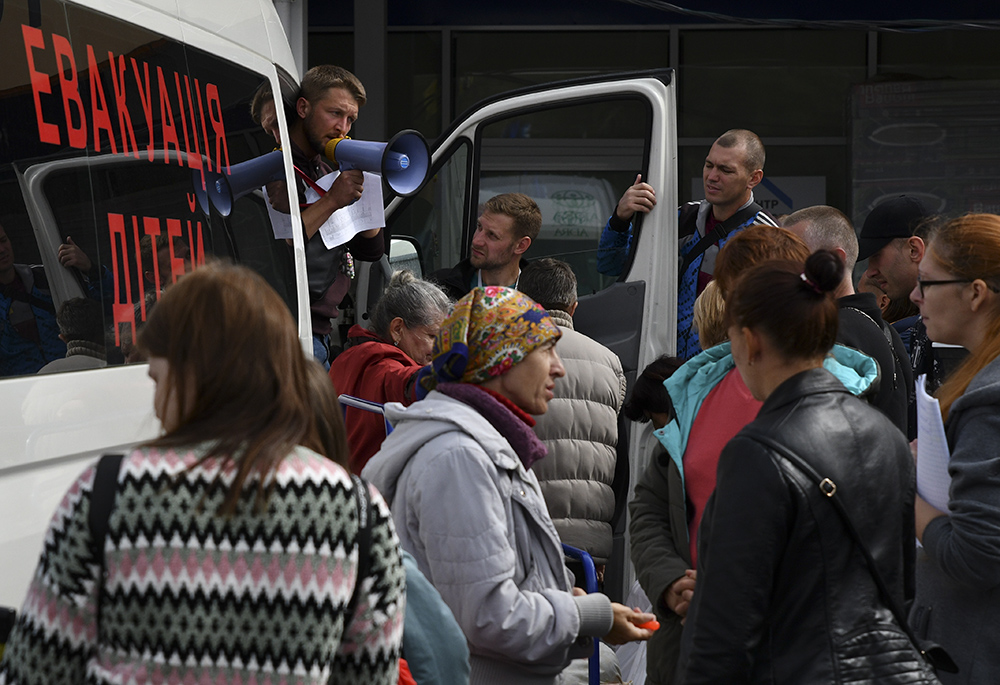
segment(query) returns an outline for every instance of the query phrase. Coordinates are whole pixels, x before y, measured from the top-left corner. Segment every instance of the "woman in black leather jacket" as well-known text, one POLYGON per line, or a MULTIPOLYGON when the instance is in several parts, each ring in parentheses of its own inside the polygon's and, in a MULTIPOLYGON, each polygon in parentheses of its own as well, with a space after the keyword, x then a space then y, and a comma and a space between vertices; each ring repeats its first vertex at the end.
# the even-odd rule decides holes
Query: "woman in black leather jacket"
POLYGON ((820 251, 805 263, 769 262, 752 269, 740 281, 726 307, 734 362, 753 395, 764 403, 757 418, 724 447, 718 467, 717 485, 699 531, 698 583, 685 625, 679 671, 683 683, 889 683, 936 682, 909 644, 880 595, 870 570, 833 505, 798 467, 756 436, 762 434, 789 449, 833 483, 897 604, 912 595, 914 544, 914 467, 905 438, 883 414, 850 394, 821 364, 835 341, 838 309, 830 294, 840 279, 843 266, 835 254, 820 251))

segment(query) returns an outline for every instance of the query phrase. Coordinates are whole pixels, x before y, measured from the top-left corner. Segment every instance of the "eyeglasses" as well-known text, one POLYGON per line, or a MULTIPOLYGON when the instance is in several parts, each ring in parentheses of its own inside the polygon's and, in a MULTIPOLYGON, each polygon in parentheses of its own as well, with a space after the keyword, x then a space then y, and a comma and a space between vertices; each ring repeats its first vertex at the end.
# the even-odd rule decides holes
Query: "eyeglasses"
POLYGON ((930 286, 946 284, 967 283, 971 283, 973 279, 956 279, 934 280, 923 280, 918 277, 917 282, 921 298, 925 295, 924 288, 930 286))

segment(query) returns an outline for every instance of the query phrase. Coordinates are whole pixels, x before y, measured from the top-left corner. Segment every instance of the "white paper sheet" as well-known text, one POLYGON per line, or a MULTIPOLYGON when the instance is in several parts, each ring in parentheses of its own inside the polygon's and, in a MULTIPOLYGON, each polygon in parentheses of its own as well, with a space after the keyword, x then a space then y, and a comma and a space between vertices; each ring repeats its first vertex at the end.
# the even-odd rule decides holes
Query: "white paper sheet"
MULTIPOLYGON (((324 243, 329 250, 349 242, 358 233, 375 228, 382 228, 385 224, 381 176, 364 171, 364 190, 360 199, 347 207, 335 211, 319 229, 324 243)), ((316 184, 328 191, 340 172, 336 171, 319 179, 316 184)), ((319 195, 311 187, 307 187, 305 193, 306 202, 311 203, 319 200, 319 195)))
POLYGON ((291 215, 275 210, 267 200, 268 196, 266 186, 262 188, 268 213, 275 239, 281 240, 293 238, 291 215))
POLYGON ((917 491, 929 504, 943 512, 948 512, 950 478, 948 467, 950 453, 946 438, 938 400, 926 393, 925 386, 926 376, 922 375, 916 379, 916 392, 918 431, 917 452, 917 491))

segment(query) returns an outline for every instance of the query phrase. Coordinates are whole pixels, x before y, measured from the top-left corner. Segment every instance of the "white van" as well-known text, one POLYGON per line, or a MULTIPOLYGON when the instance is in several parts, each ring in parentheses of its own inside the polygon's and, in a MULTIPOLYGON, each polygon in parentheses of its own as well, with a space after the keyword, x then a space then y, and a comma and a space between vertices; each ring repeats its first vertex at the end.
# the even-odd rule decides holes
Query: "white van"
MULTIPOLYGON (((0 235, 0 274, 7 258, 34 277, 32 298, 0 288, 0 512, 0 605, 19 607, 38 557, 48 520, 70 482, 99 454, 122 451, 157 434, 159 425, 152 413, 152 386, 143 363, 130 363, 129 344, 165 285, 212 254, 241 262, 260 272, 284 298, 297 320, 304 349, 312 349, 303 246, 297 229, 293 248, 274 238, 262 197, 252 193, 238 200, 229 216, 199 208, 193 185, 205 171, 221 172, 270 151, 274 142, 251 121, 248 104, 262 83, 290 97, 299 81, 288 45, 270 0, 175 0, 5 0, 0 7, 0 49, 6 66, 0 78, 0 222, 8 243, 0 235), (36 372, 59 345, 52 341, 54 313, 67 300, 81 297, 99 301, 110 340, 107 367, 40 375, 36 372), (60 265, 57 251, 71 240, 93 264, 87 274, 60 265), (12 308, 34 306, 36 325, 28 327, 12 308), (164 245, 155 258, 141 249, 158 235, 164 245)), ((655 356, 673 349, 675 330, 676 196, 676 147, 672 74, 666 71, 560 84, 516 93, 484 103, 445 133, 434 150, 430 179, 416 196, 392 199, 386 213, 395 258, 428 273, 466 257, 479 203, 496 193, 519 188, 546 208, 546 230, 527 256, 557 255, 575 266, 584 294, 577 316, 578 328, 617 351, 630 378, 655 356), (618 279, 602 276, 596 269, 597 238, 617 198, 639 172, 660 191, 657 208, 644 219, 627 269, 618 279)), ((361 265, 352 312, 363 323, 391 265, 361 265)), ((623 444, 620 493, 629 493, 628 474, 649 458, 638 450, 638 430, 623 444)), ((610 593, 620 598, 626 579, 623 514, 619 523, 618 571, 609 571, 610 593)), ((286 181, 294 187, 290 154, 284 151, 286 181)), ((283 112, 278 108, 279 127, 288 134, 283 112)))
POLYGON ((274 145, 251 120, 248 104, 265 81, 274 91, 296 87, 297 77, 291 52, 270 0, 229 0, 165 2, 150 0, 4 0, 0 17, 0 50, 4 64, 0 86, 0 274, 10 259, 33 282, 29 293, 14 294, 15 285, 0 285, 0 570, 0 605, 19 607, 36 563, 47 522, 69 484, 98 454, 118 451, 156 435, 160 427, 152 412, 153 387, 144 364, 125 364, 130 342, 160 293, 154 282, 168 283, 212 253, 242 262, 261 272, 286 300, 300 322, 300 337, 312 349, 301 240, 291 249, 274 238, 260 197, 241 198, 230 216, 203 213, 195 202, 194 183, 203 172, 222 170, 271 150, 274 145), (107 368, 36 375, 42 364, 61 354, 53 315, 65 301, 81 296, 98 301, 112 342, 107 368), (58 247, 71 240, 93 264, 89 274, 60 265, 58 247), (167 241, 157 260, 144 259, 139 248, 142 237, 159 235, 167 241), (29 305, 35 318, 22 315, 29 305))

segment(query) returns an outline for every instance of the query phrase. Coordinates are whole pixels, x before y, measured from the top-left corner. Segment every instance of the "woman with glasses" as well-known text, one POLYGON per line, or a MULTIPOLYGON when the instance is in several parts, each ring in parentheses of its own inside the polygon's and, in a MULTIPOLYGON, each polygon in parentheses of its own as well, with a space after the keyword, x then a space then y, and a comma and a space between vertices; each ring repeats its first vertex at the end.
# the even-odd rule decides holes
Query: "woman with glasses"
POLYGON ((917 592, 910 620, 918 635, 939 643, 947 650, 961 670, 957 675, 941 674, 942 683, 1000 683, 1000 620, 1000 482, 1000 339, 1000 217, 987 214, 972 214, 947 222, 932 233, 919 270, 918 283, 909 297, 917 304, 931 341, 963 346, 970 352, 964 363, 951 374, 937 392, 950 453, 949 472, 951 479, 947 512, 937 510, 918 496, 916 503, 916 533, 922 544, 917 561, 917 592))

